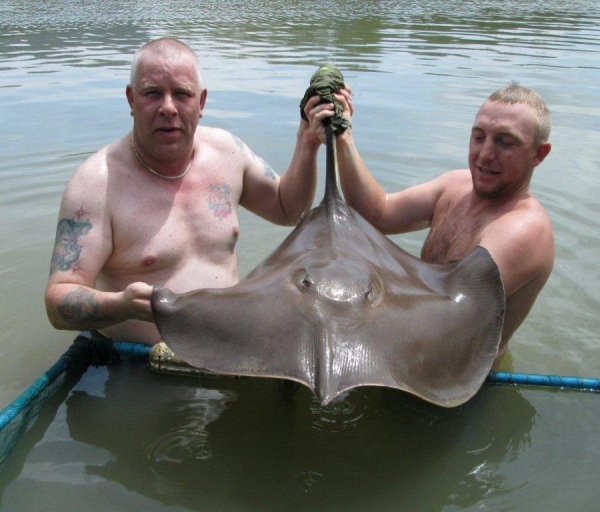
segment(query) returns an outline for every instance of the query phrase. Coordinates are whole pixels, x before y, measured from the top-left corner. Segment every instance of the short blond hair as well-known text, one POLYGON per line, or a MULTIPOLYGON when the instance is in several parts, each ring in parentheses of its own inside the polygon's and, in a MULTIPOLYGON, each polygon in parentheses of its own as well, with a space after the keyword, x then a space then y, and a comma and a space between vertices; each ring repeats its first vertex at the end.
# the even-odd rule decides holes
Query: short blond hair
POLYGON ((538 147, 543 143, 548 141, 551 130, 551 117, 550 112, 546 103, 543 99, 536 91, 521 85, 517 81, 512 81, 506 86, 496 91, 489 96, 487 101, 513 105, 516 104, 524 104, 530 107, 534 111, 536 119, 536 125, 534 128, 534 147, 538 147))

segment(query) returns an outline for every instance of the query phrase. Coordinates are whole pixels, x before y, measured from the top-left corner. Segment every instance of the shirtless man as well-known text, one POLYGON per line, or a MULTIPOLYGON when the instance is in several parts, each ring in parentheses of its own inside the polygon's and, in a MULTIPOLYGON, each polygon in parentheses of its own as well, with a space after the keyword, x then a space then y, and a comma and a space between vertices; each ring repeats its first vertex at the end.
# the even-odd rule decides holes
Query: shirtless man
POLYGON ((135 55, 126 94, 133 118, 133 131, 102 149, 79 167, 66 187, 60 208, 57 234, 45 300, 50 321, 58 329, 97 330, 113 339, 151 344, 159 342, 159 334, 154 324, 150 302, 153 285, 161 285, 179 293, 198 288, 230 287, 239 280, 235 248, 239 230, 237 211, 238 204, 277 224, 294 226, 312 205, 316 184, 316 156, 320 144, 317 129, 326 113, 314 97, 306 107, 307 115, 314 107, 310 122, 301 121, 291 165, 281 179, 238 138, 223 130, 198 125, 208 93, 202 85, 197 57, 186 44, 167 37, 144 45, 135 55))
MULTIPOLYGON (((548 141, 551 125, 549 111, 544 101, 536 92, 514 83, 490 95, 479 111, 472 126, 469 149, 469 169, 454 170, 423 184, 387 195, 373 178, 359 155, 350 129, 337 137, 337 151, 341 184, 347 202, 379 230, 387 234, 408 232, 429 227, 430 231, 422 248, 421 257, 425 262, 444 263, 462 259, 479 245, 487 249, 498 266, 505 289, 506 303, 505 320, 498 357, 504 353, 510 338, 528 314, 551 272, 554 259, 554 238, 551 223, 543 208, 530 191, 530 182, 534 170, 552 150, 548 141)), ((343 92, 335 96, 346 108, 345 116, 350 116, 348 93, 343 92)))

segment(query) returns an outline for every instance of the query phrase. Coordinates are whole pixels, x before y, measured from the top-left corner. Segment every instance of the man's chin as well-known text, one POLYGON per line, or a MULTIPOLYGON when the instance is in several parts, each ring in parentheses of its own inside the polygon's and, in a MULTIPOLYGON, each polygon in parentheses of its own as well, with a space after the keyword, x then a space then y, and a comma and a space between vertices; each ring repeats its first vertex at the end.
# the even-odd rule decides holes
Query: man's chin
POLYGON ((474 186, 474 190, 477 196, 483 199, 496 199, 500 197, 504 194, 504 188, 500 187, 493 188, 489 188, 478 186, 474 186))

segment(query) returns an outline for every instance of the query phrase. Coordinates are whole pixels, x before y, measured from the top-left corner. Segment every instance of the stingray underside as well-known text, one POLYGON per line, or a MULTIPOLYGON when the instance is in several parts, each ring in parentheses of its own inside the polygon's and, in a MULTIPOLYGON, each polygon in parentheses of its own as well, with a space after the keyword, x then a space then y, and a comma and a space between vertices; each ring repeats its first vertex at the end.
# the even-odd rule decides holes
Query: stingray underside
POLYGON ((358 386, 369 385, 398 388, 445 407, 457 406, 472 397, 481 386, 497 354, 503 324, 504 292, 498 269, 486 249, 479 247, 461 261, 444 265, 427 264, 403 250, 374 228, 338 197, 326 196, 321 205, 311 211, 280 246, 260 265, 234 287, 220 289, 204 289, 176 295, 164 288, 155 288, 152 301, 155 320, 163 339, 179 357, 191 365, 218 373, 291 379, 307 385, 324 405, 345 390, 358 386))

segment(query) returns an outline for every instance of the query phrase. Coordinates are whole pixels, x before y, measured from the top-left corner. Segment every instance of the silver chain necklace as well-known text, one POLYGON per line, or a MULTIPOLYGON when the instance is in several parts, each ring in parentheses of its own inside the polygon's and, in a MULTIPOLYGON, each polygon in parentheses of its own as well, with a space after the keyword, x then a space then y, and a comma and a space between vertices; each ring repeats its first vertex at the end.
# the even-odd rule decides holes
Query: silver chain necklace
POLYGON ((144 161, 134 144, 132 134, 131 139, 131 145, 134 152, 136 156, 143 166, 152 174, 162 179, 169 181, 177 180, 183 178, 190 170, 192 166, 194 158, 194 151, 192 154, 189 164, 183 173, 175 176, 164 175, 153 169, 144 161))

